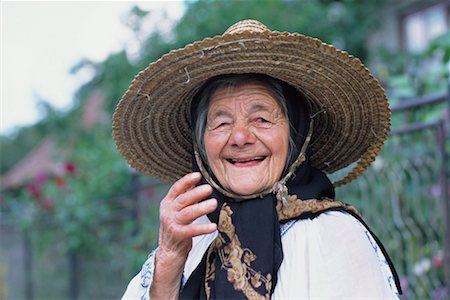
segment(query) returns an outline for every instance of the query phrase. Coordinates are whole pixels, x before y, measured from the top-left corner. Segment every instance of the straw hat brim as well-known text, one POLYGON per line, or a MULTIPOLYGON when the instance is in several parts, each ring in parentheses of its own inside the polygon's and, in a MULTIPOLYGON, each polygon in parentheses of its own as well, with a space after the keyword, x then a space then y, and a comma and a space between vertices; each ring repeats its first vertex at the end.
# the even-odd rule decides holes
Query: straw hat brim
POLYGON ((192 98, 204 82, 214 76, 224 74, 262 73, 289 83, 303 93, 308 99, 311 114, 314 118, 314 130, 310 146, 312 150, 311 162, 314 166, 328 173, 332 173, 356 162, 354 168, 346 175, 334 183, 338 186, 347 183, 361 174, 374 160, 388 135, 390 124, 390 111, 384 90, 360 60, 317 39, 294 33, 279 32, 267 30, 259 31, 246 30, 228 32, 223 35, 205 39, 166 54, 137 75, 116 108, 113 118, 113 137, 120 152, 127 160, 131 167, 142 173, 167 182, 173 182, 192 170, 192 134, 190 122, 190 104, 192 98))

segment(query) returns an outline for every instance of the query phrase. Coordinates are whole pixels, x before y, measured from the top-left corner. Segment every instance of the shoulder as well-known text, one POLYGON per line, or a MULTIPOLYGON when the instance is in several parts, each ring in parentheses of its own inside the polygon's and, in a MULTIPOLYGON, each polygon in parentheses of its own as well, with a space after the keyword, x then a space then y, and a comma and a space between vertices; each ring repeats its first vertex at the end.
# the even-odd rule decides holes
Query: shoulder
POLYGON ((291 296, 299 293, 301 289, 308 291, 308 295, 320 298, 350 298, 367 297, 387 299, 396 299, 396 291, 389 268, 385 264, 386 260, 381 253, 376 251, 377 245, 366 228, 353 216, 345 212, 332 211, 323 213, 315 218, 295 221, 282 236, 284 259, 279 271, 280 285, 279 296, 291 296), (297 278, 295 284, 291 283, 289 278, 297 278))
POLYGON ((317 246, 315 250, 328 253, 327 257, 345 257, 350 255, 356 259, 361 255, 363 256, 372 255, 373 249, 369 236, 370 234, 364 226, 354 217, 348 213, 337 211, 330 211, 321 214, 313 219, 306 219, 296 220, 286 224, 281 228, 283 247, 288 254, 291 249, 303 247, 303 243, 307 244, 312 251, 317 246))
POLYGON ((314 218, 310 219, 309 218, 305 219, 295 220, 288 222, 281 227, 282 236, 286 236, 288 238, 293 235, 306 231, 314 235, 315 233, 319 234, 315 237, 323 239, 334 239, 338 238, 341 242, 356 238, 354 234, 359 236, 362 232, 366 236, 366 228, 354 217, 346 212, 336 211, 329 211, 321 214, 314 218))
POLYGON ((321 214, 315 218, 298 220, 294 223, 290 225, 290 227, 282 236, 283 245, 287 252, 291 248, 297 248, 299 243, 307 243, 312 250, 316 250, 320 253, 327 253, 326 259, 332 259, 341 260, 348 257, 355 261, 359 259, 365 260, 369 257, 376 258, 376 250, 377 246, 367 228, 357 219, 353 216, 347 213, 338 211, 330 211, 321 214))

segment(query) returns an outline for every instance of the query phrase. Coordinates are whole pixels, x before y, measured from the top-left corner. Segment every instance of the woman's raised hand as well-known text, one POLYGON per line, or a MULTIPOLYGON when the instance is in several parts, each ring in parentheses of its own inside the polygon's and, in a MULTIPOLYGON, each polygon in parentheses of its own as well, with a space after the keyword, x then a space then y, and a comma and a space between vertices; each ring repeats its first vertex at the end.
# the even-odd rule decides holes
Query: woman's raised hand
POLYGON ((186 175, 173 184, 166 196, 161 202, 160 207, 160 219, 159 246, 155 258, 155 270, 151 292, 151 298, 178 298, 182 272, 189 252, 192 246, 192 238, 199 235, 212 233, 217 229, 216 223, 196 224, 191 224, 194 220, 215 210, 217 206, 217 200, 213 198, 202 201, 208 197, 212 192, 211 186, 206 184, 195 187, 201 177, 200 173, 195 172, 186 175))
POLYGON ((192 237, 213 232, 216 230, 216 223, 200 224, 190 224, 195 220, 200 217, 213 211, 217 205, 216 199, 210 199, 202 201, 209 196, 212 192, 211 186, 207 184, 194 187, 201 177, 200 173, 191 173, 186 175, 173 184, 165 198, 162 201, 160 205, 160 221, 159 244, 159 251, 163 251, 169 254, 170 253, 187 257, 192 245, 192 237))

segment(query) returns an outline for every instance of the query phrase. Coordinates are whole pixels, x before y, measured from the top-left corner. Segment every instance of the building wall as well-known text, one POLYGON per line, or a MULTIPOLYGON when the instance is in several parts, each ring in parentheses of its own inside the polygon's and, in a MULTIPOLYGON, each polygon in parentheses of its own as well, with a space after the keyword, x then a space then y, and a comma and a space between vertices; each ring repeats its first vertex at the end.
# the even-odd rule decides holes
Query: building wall
POLYGON ((442 26, 446 27, 444 31, 449 29, 449 20, 450 0, 428 1, 407 0, 401 1, 392 0, 387 2, 380 17, 381 25, 381 29, 369 37, 370 57, 376 56, 376 52, 381 48, 397 52, 401 50, 409 50, 413 51, 415 49, 408 49, 414 41, 408 41, 408 36, 407 32, 409 32, 409 39, 414 38, 428 41, 439 34, 443 33, 442 26), (444 22, 441 16, 444 16, 444 22), (410 27, 415 25, 415 28, 410 27))

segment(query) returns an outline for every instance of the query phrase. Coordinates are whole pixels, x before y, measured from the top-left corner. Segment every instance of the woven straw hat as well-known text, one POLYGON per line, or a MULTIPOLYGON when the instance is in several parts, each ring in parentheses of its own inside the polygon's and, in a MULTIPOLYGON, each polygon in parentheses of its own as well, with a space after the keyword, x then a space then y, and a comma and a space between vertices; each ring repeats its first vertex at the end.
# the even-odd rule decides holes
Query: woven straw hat
POLYGON ((165 55, 137 75, 117 106, 113 119, 113 137, 120 152, 132 167, 144 174, 156 177, 163 181, 173 182, 192 170, 192 135, 190 121, 190 101, 204 82, 214 76, 223 74, 262 73, 287 82, 302 92, 308 98, 311 114, 314 118, 314 130, 310 146, 312 150, 311 162, 314 166, 330 174, 355 162, 350 172, 335 182, 336 186, 346 184, 361 174, 374 160, 388 135, 390 124, 390 111, 383 88, 358 59, 317 39, 294 33, 272 31, 258 21, 244 20, 233 25, 224 34, 193 43, 165 55))

